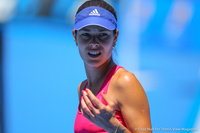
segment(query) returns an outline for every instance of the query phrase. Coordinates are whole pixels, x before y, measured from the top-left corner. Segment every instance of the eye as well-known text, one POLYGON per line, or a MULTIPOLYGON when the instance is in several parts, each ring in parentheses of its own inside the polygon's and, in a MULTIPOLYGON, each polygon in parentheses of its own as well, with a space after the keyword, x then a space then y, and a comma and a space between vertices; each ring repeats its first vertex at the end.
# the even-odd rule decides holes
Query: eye
POLYGON ((105 33, 100 33, 99 37, 100 35, 100 37, 104 37, 108 35, 105 33))
POLYGON ((98 36, 99 39, 102 40, 106 40, 108 38, 108 34, 106 33, 100 33, 98 36))
POLYGON ((81 35, 82 39, 87 40, 91 38, 91 35, 88 33, 84 33, 82 34, 81 35))
POLYGON ((89 36, 89 34, 87 33, 83 33, 82 36, 89 36))

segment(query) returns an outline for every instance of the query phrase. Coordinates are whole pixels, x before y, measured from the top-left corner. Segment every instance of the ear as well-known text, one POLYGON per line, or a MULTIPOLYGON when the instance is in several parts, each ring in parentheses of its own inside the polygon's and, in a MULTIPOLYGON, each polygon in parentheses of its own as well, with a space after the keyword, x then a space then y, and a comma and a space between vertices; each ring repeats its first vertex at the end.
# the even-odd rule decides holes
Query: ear
POLYGON ((73 29, 72 32, 74 39, 75 43, 76 41, 76 47, 78 45, 77 41, 76 32, 75 34, 75 29, 73 29))
POLYGON ((120 30, 116 29, 116 33, 113 41, 113 47, 117 46, 116 45, 117 40, 118 40, 119 31, 120 30))

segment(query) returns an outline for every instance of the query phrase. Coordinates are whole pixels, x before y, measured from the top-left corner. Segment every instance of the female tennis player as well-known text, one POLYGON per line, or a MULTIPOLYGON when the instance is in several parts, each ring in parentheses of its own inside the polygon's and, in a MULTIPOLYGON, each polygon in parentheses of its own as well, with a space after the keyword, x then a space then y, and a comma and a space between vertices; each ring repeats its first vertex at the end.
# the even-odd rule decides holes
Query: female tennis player
POLYGON ((75 120, 74 129, 75 133, 102 133, 106 132, 113 133, 151 133, 151 126, 149 104, 145 93, 141 85, 133 73, 129 72, 122 67, 114 63, 112 56, 112 51, 116 44, 119 32, 117 29, 117 17, 116 12, 112 6, 102 0, 89 0, 82 4, 79 8, 76 14, 74 28, 72 32, 81 57, 84 63, 87 79, 78 85, 78 94, 80 102, 75 120))

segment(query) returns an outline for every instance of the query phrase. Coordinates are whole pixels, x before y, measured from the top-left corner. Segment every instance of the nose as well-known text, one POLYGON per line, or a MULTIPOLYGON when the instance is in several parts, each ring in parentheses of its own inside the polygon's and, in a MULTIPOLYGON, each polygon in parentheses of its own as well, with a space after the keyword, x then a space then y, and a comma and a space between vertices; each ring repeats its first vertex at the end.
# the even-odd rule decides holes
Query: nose
POLYGON ((93 48, 99 47, 99 44, 97 43, 90 43, 89 46, 93 48))
POLYGON ((89 46, 93 48, 99 47, 99 43, 96 41, 95 37, 93 37, 91 42, 90 42, 89 46))

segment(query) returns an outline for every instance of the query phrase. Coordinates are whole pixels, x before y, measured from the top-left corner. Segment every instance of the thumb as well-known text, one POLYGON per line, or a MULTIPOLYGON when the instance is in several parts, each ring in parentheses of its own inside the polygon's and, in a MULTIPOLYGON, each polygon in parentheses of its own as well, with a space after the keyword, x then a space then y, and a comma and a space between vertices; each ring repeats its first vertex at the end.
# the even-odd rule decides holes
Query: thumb
POLYGON ((108 105, 112 108, 116 107, 115 106, 113 102, 112 102, 104 91, 102 91, 102 96, 104 100, 107 104, 108 105))

